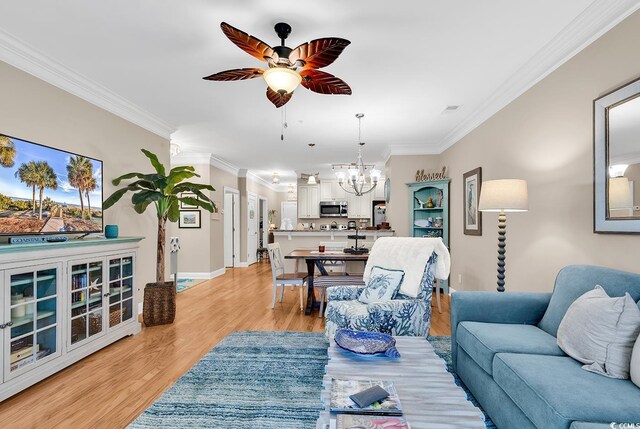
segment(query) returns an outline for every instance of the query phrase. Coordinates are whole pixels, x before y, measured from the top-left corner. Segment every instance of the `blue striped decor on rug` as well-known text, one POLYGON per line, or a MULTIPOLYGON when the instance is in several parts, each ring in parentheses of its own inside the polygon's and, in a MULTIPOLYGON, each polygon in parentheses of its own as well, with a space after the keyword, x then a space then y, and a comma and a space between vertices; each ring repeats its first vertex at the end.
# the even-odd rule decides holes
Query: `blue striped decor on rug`
MULTIPOLYGON (((190 429, 199 428, 250 429, 313 429, 323 406, 320 395, 327 357, 328 342, 322 333, 260 331, 256 332, 235 332, 226 337, 185 374, 137 419, 130 425, 130 429, 190 429)), ((469 400, 478 406, 477 402, 452 369, 450 336, 434 336, 428 338, 439 357, 444 359, 457 384, 465 390, 469 400)), ((486 422, 487 429, 496 429, 488 416, 486 422)))
POLYGON ((433 347, 436 354, 444 360, 447 367, 447 371, 453 375, 455 383, 463 389, 467 395, 467 399, 480 409, 485 416, 485 423, 486 429, 497 429, 495 425, 468 389, 460 379, 457 374, 453 369, 451 353, 451 336, 429 336, 428 340, 433 347))
POLYGON ((328 360, 327 353, 328 342, 322 333, 287 332, 235 332, 226 337, 184 375, 138 418, 130 425, 130 429, 162 429, 213 428, 238 429, 313 429, 323 406, 320 396, 325 366, 328 360))

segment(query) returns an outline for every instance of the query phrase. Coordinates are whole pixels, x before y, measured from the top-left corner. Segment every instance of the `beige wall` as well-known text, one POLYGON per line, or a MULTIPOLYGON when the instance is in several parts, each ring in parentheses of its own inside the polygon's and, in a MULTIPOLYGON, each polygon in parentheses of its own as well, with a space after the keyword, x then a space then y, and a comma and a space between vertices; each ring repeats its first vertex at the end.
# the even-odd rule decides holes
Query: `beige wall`
MULTIPOLYGON (((224 257, 224 216, 221 211, 221 215, 219 220, 213 220, 211 223, 210 245, 211 253, 210 259, 211 263, 211 272, 225 268, 224 257)), ((238 180, 236 176, 226 171, 221 170, 215 166, 210 166, 210 178, 212 186, 216 189, 212 194, 212 198, 218 206, 218 210, 222 211, 224 208, 224 187, 238 189, 238 180)))
POLYGON ((506 178, 519 178, 528 180, 530 209, 527 213, 508 213, 507 231, 506 287, 508 291, 551 291, 557 271, 568 264, 595 264, 638 272, 638 249, 640 236, 593 234, 593 165, 592 104, 594 99, 640 76, 640 57, 637 50, 637 42, 640 38, 640 12, 636 12, 514 101, 441 155, 442 162, 450 167, 451 187, 451 218, 452 288, 469 290, 496 290, 497 213, 483 214, 483 237, 465 236, 462 232, 462 175, 467 171, 480 166, 483 170, 483 180, 506 178), (458 283, 458 275, 462 275, 462 284, 458 283))
MULTIPOLYGON (((0 92, 2 99, 0 106, 0 132, 42 144, 103 160, 104 196, 110 195, 115 189, 111 182, 114 177, 133 171, 151 171, 152 167, 139 149, 145 148, 157 154, 162 163, 169 164, 169 142, 162 138, 62 90, 4 63, 0 62, 0 92)), ((116 205, 105 212, 105 224, 118 224, 121 236, 145 236, 138 255, 139 293, 145 283, 155 281, 156 240, 157 220, 152 206, 142 215, 135 214, 129 199, 125 197, 116 205)))
MULTIPOLYGON (((210 193, 210 198, 214 201, 221 212, 218 218, 201 209, 202 227, 198 229, 179 229, 176 224, 172 227, 171 235, 180 237, 181 247, 179 255, 179 273, 196 273, 200 276, 210 275, 225 268, 224 253, 224 217, 222 213, 224 206, 224 191, 225 187, 240 191, 240 262, 247 262, 246 240, 247 236, 247 192, 252 192, 261 197, 267 198, 269 208, 275 208, 279 211, 280 203, 286 197, 286 193, 276 192, 265 186, 247 178, 240 178, 235 175, 208 164, 204 165, 195 165, 197 171, 202 177, 194 182, 210 183, 216 190, 210 193)), ((279 223, 279 213, 275 220, 279 223)))
POLYGON ((438 155, 413 155, 411 156, 391 156, 387 162, 385 168, 385 176, 389 178, 391 183, 391 197, 386 209, 387 219, 397 236, 410 236, 409 219, 409 192, 406 184, 414 182, 417 170, 423 170, 427 173, 438 172, 442 169, 442 164, 438 155))
POLYGON ((286 199, 286 193, 277 192, 256 181, 246 177, 242 177, 238 179, 241 202, 241 213, 240 232, 241 230, 240 262, 247 262, 248 258, 247 245, 248 217, 247 216, 247 201, 248 193, 256 194, 257 198, 257 202, 256 209, 259 210, 259 198, 267 198, 268 209, 276 209, 278 212, 275 218, 276 224, 279 228, 280 210, 280 202, 286 199))
MULTIPOLYGON (((201 228, 195 228, 191 229, 183 228, 178 228, 178 223, 172 224, 170 229, 172 237, 179 237, 181 246, 178 256, 178 271, 190 273, 193 272, 208 272, 212 271, 212 262, 210 257, 211 251, 211 243, 209 239, 213 226, 210 213, 203 209, 199 209, 201 213, 201 228)), ((201 176, 188 179, 189 182, 207 184, 211 183, 209 164, 194 164, 195 172, 201 176)), ((206 192, 209 197, 213 199, 212 192, 206 192)), ((172 167, 186 164, 172 164, 172 167)))

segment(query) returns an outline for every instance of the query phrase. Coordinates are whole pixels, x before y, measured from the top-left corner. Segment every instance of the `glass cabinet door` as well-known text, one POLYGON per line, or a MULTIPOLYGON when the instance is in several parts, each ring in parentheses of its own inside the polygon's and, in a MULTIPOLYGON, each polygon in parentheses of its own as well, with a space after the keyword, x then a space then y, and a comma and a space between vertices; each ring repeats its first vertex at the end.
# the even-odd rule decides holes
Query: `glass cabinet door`
POLYGON ((103 273, 104 264, 103 260, 72 262, 69 278, 70 298, 70 345, 78 344, 93 337, 97 337, 104 333, 103 321, 104 317, 103 310, 103 288, 104 284, 103 273))
POLYGON ((108 321, 110 328, 116 327, 123 322, 132 319, 134 314, 133 301, 134 286, 133 281, 133 256, 122 256, 124 257, 112 258, 109 259, 109 300, 108 321))
POLYGON ((5 278, 7 288, 5 292, 10 294, 8 318, 11 321, 5 324, 5 336, 8 340, 9 347, 5 349, 5 374, 10 378, 14 374, 35 366, 50 357, 60 354, 59 339, 58 289, 59 267, 55 266, 37 267, 30 271, 18 270, 8 271, 5 278))

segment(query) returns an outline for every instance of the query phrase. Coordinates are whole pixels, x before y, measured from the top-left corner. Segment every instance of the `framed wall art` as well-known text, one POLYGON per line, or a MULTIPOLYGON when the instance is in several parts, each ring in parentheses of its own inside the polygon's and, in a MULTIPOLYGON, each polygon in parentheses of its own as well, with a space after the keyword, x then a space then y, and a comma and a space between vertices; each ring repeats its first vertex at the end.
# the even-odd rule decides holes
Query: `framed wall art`
POLYGON ((181 210, 178 223, 179 228, 183 229, 194 228, 201 228, 201 210, 181 210))
POLYGON ((464 199, 463 204, 463 229, 465 235, 471 235, 482 236, 482 213, 478 211, 478 204, 482 181, 482 171, 481 166, 468 172, 463 175, 463 182, 464 190, 463 195, 464 199))
MULTIPOLYGON (((198 208, 198 206, 189 204, 184 202, 180 201, 180 209, 185 210, 199 209, 198 208)), ((197 195, 193 193, 189 192, 184 192, 180 194, 181 199, 182 198, 190 198, 199 199, 197 195)))

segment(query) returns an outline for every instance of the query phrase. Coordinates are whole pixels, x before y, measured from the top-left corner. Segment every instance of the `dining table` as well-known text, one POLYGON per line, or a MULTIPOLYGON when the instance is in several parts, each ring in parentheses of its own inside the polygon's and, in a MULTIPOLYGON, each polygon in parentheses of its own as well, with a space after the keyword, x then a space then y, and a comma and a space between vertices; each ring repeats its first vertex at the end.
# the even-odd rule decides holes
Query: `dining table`
POLYGON ((305 315, 310 315, 315 306, 319 306, 319 302, 316 302, 315 298, 313 282, 316 268, 318 268, 319 273, 323 276, 329 275, 324 266, 324 261, 336 261, 345 262, 361 261, 365 263, 368 259, 369 253, 356 254, 346 253, 342 251, 328 251, 320 252, 319 250, 297 249, 289 253, 284 258, 298 261, 303 259, 306 263, 307 269, 307 298, 305 310, 305 315))

